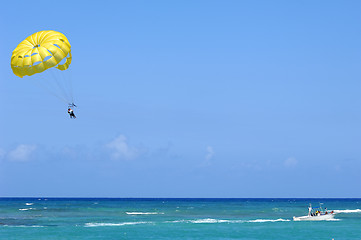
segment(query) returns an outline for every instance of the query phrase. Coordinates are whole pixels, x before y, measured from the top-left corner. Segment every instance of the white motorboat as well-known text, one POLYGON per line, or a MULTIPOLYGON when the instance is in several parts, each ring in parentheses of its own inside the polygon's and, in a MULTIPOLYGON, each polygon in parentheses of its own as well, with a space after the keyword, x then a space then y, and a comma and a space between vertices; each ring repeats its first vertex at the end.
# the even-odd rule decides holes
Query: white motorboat
POLYGON ((333 213, 328 213, 328 214, 312 216, 307 216, 295 217, 294 215, 293 220, 296 221, 319 221, 328 220, 332 220, 334 219, 334 215, 336 215, 333 213))
POLYGON ((311 204, 310 204, 308 209, 309 211, 307 216, 295 217, 294 215, 293 220, 296 221, 316 221, 333 220, 335 215, 335 214, 333 211, 329 212, 325 208, 324 211, 320 203, 320 207, 316 208, 312 208, 311 204))

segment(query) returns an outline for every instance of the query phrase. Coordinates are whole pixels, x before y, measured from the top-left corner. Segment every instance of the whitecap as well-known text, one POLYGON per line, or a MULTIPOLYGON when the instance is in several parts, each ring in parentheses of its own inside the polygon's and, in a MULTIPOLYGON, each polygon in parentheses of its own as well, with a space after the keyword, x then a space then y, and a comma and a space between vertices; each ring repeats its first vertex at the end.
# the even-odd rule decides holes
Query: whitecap
POLYGON ((176 220, 172 221, 164 221, 167 223, 180 223, 190 221, 188 220, 176 220))
POLYGON ((124 222, 120 223, 87 223, 86 222, 85 227, 105 227, 120 226, 131 225, 144 224, 148 224, 151 222, 124 222))
POLYGON ((223 221, 225 220, 220 220, 208 218, 206 219, 201 219, 193 220, 189 220, 190 223, 218 223, 223 221))
POLYGON ((29 227, 34 228, 39 228, 44 227, 46 226, 36 225, 3 225, 1 226, 8 227, 22 227, 31 228, 29 227))
POLYGON ((246 220, 233 220, 217 219, 207 218, 205 219, 186 220, 181 220, 167 221, 167 223, 188 223, 203 224, 222 223, 255 223, 274 222, 288 222, 292 220, 284 219, 264 219, 246 220))
POLYGON ((36 208, 24 208, 22 209, 18 209, 21 211, 26 211, 31 210, 36 208))
POLYGON ((25 205, 29 206, 35 204, 33 203, 26 203, 25 205))
POLYGON ((131 215, 152 215, 163 214, 165 213, 159 212, 126 212, 126 214, 131 215))
POLYGON ((245 222, 242 220, 229 220, 217 219, 208 218, 204 219, 188 220, 180 220, 168 221, 166 222, 175 223, 197 223, 195 224, 204 223, 236 223, 245 222))

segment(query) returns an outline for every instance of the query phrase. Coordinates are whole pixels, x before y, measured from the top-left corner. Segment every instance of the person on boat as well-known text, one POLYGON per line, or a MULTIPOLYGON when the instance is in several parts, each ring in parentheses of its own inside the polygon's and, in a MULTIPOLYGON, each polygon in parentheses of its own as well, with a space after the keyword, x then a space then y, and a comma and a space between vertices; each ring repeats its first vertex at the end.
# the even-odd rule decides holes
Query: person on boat
POLYGON ((68 109, 68 113, 70 117, 71 118, 75 119, 76 117, 73 110, 69 107, 68 109))

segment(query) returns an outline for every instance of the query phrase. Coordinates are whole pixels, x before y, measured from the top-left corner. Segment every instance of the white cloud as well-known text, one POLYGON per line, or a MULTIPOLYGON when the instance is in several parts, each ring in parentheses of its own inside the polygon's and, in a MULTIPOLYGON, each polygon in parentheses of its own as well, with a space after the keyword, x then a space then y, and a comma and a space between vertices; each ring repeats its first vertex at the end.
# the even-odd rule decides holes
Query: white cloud
POLYGON ((298 164, 298 160, 297 159, 293 157, 290 157, 284 161, 284 165, 287 167, 294 167, 298 164))
POLYGON ((209 161, 213 158, 214 154, 214 151, 212 147, 211 146, 207 146, 206 150, 207 152, 205 158, 208 162, 209 161))
POLYGON ((110 143, 106 144, 106 147, 111 150, 111 158, 114 159, 123 159, 128 160, 133 159, 138 156, 139 152, 140 151, 135 148, 128 145, 130 144, 127 143, 127 139, 124 135, 120 135, 112 141, 110 143))
POLYGON ((33 152, 35 151, 36 147, 37 146, 33 145, 20 144, 13 150, 9 152, 7 156, 9 160, 14 161, 27 161, 33 152))

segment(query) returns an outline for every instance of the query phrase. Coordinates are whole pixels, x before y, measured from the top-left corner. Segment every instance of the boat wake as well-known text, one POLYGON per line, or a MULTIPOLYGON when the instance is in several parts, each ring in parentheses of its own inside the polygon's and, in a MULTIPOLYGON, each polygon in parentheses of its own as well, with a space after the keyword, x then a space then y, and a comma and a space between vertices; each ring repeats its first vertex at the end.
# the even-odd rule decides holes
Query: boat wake
POLYGON ((279 218, 281 219, 273 219, 275 220, 271 219, 259 219, 247 221, 248 222, 257 223, 272 222, 286 222, 291 221, 287 219, 283 219, 279 218))
POLYGON ((187 220, 181 220, 169 221, 167 222, 176 223, 190 223, 201 224, 224 223, 256 223, 275 222, 287 222, 291 220, 285 219, 264 219, 246 220, 231 220, 217 219, 207 218, 205 219, 187 220))
POLYGON ((206 218, 208 219, 204 219, 188 220, 184 220, 184 222, 189 223, 197 223, 195 224, 202 223, 234 223, 243 222, 240 220, 228 220, 216 219, 206 218))
MULTIPOLYGON (((199 224, 230 223, 256 223, 277 222, 288 222, 291 220, 283 219, 266 219, 244 220, 229 220, 219 219, 205 218, 205 219, 183 220, 178 220, 170 221, 158 222, 161 223, 180 223, 195 224, 199 224)), ((141 221, 137 222, 127 222, 111 223, 93 222, 87 223, 83 226, 88 227, 112 227, 127 226, 131 225, 148 224, 154 224, 157 222, 148 222, 141 221)))
POLYGON ((338 213, 361 213, 361 209, 347 210, 349 209, 345 210, 333 210, 333 212, 337 214, 338 213))

